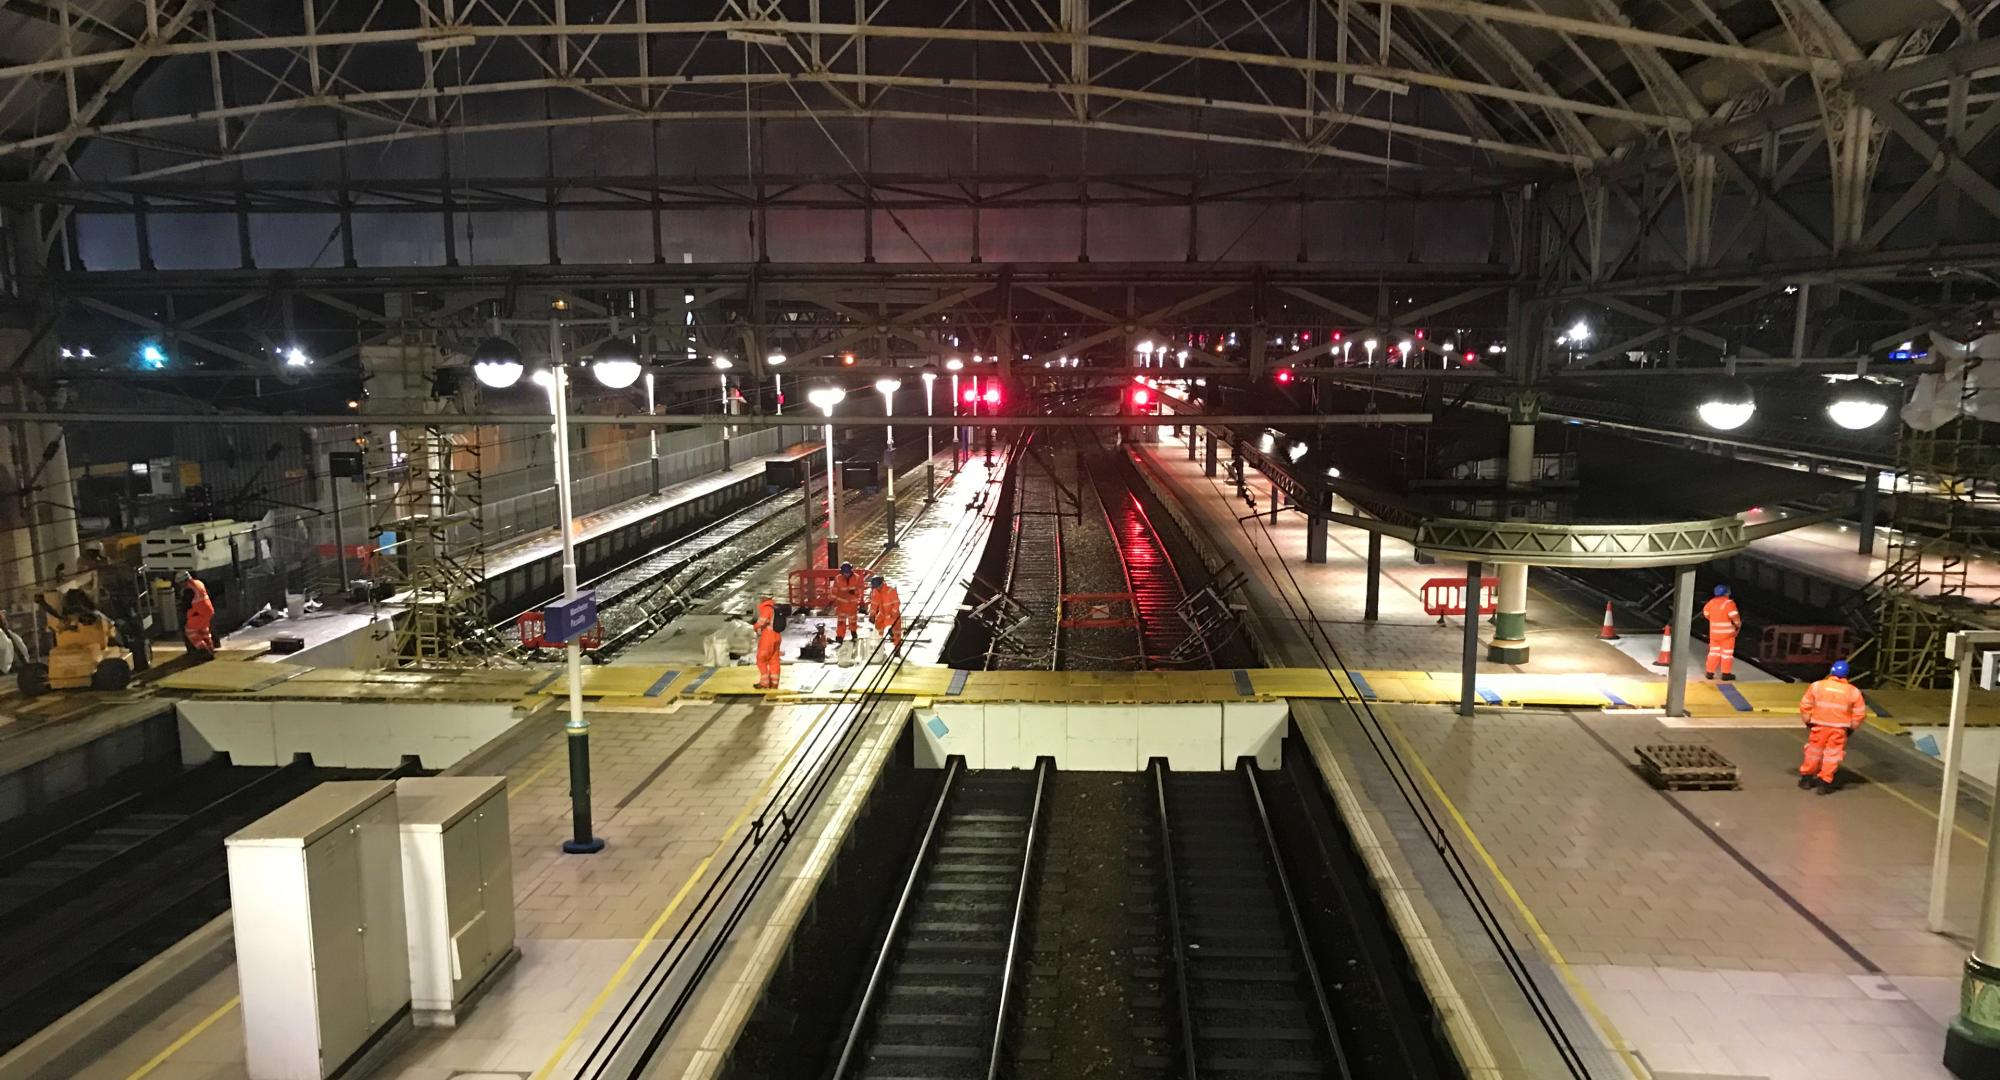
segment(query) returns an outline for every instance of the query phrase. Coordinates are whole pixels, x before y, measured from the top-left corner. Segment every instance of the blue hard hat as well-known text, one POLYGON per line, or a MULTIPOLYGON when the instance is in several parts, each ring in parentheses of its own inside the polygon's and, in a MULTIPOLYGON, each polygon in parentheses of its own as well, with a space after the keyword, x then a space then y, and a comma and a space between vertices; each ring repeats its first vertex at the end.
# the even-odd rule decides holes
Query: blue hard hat
POLYGON ((1730 588, 1725 584, 1719 584, 1714 587, 1713 595, 1717 597, 1729 596, 1730 592, 1730 588))
POLYGON ((1830 674, 1835 677, 1844 678, 1848 677, 1850 669, 1846 660, 1837 660, 1831 665, 1830 674))
POLYGON ((847 562, 843 562, 840 567, 840 571, 845 574, 848 573, 852 573, 853 567, 851 563, 847 562))
POLYGON ((871 585, 875 587, 881 587, 884 583, 884 578, 878 575, 873 577, 871 580, 871 585))

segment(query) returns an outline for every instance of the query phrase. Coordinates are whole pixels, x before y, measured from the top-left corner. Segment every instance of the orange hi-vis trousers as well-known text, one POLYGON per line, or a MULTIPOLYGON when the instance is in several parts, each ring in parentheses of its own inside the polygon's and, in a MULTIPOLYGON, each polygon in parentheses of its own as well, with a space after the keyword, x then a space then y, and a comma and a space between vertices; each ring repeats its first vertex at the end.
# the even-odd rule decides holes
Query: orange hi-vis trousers
POLYGON ((1804 757, 1799 771, 1801 776, 1817 775, 1822 782, 1831 784, 1845 756, 1847 742, 1851 729, 1836 725, 1814 724, 1809 726, 1809 735, 1804 750, 1804 757))
POLYGON ((765 629, 760 632, 757 647, 756 660, 759 677, 758 688, 777 689, 781 673, 781 635, 774 630, 765 629))
POLYGON ((1706 661, 1706 671, 1711 674, 1719 672, 1726 674, 1732 673, 1734 651, 1736 646, 1736 633, 1724 635, 1712 631, 1708 639, 1708 649, 1706 661))

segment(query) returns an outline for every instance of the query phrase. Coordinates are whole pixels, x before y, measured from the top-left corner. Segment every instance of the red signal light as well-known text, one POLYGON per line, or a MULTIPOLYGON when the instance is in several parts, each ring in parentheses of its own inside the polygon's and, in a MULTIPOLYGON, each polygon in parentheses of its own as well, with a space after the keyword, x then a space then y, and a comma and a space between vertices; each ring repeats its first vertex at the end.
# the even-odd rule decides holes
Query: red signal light
POLYGON ((983 399, 986 404, 995 405, 999 403, 1001 399, 1001 392, 997 386, 989 386, 984 390, 983 399))
POLYGON ((1149 404, 1151 398, 1150 391, 1144 387, 1135 387, 1131 394, 1131 399, 1134 405, 1143 407, 1149 404))
POLYGON ((1294 375, 1290 368, 1277 370, 1275 377, 1277 382, 1281 384, 1289 384, 1293 381, 1294 375))
POLYGON ((976 403, 978 399, 978 393, 975 389, 967 388, 962 391, 962 399, 965 403, 970 404, 976 403))

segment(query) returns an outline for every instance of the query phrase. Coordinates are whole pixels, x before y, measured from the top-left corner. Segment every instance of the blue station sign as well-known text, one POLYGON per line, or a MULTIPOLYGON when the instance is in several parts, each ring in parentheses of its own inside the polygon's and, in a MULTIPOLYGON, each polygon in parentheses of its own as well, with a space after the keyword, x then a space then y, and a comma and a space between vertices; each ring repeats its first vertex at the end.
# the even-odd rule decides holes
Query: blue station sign
POLYGON ((551 643, 566 644, 598 624, 598 610, 594 591, 582 591, 574 599, 558 602, 543 609, 544 628, 543 638, 551 643))

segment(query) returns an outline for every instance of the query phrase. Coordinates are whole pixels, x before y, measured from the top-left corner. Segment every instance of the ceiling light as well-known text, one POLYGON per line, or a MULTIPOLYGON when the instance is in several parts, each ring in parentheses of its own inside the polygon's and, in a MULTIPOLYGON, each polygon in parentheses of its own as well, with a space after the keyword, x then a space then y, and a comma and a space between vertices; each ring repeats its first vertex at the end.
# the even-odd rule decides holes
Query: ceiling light
POLYGON ((313 362, 310 356, 299 346, 293 345, 282 351, 283 364, 289 368, 302 368, 309 367, 313 362))
POLYGON ((497 390, 510 388, 519 381, 525 369, 519 351, 512 343, 500 338, 488 338, 481 341, 475 349, 473 363, 475 377, 483 386, 497 390))
POLYGON ((1846 430, 1859 431, 1874 427, 1888 414, 1891 402, 1882 389, 1863 379, 1842 382, 1835 390, 1826 408, 1826 414, 1836 425, 1846 430))
POLYGON ((1726 431, 1738 429, 1748 422, 1755 413, 1754 396, 1747 384, 1738 379, 1727 378, 1717 381, 1704 391, 1704 396, 1697 407, 1698 416, 1704 423, 1713 428, 1726 431))

